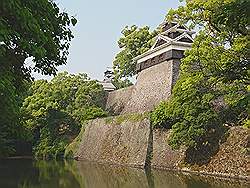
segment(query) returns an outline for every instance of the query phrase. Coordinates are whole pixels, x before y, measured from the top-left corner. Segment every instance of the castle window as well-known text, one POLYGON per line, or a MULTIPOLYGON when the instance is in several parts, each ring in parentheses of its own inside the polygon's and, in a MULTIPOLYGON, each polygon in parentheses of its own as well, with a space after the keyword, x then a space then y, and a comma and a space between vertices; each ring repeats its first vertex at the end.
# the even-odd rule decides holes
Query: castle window
POLYGON ((164 55, 166 54, 162 53, 164 54, 160 54, 159 57, 159 62, 165 61, 164 60, 164 55))
POLYGON ((151 60, 151 64, 154 65, 156 62, 156 58, 154 56, 151 60))
POLYGON ((147 62, 146 66, 147 65, 146 67, 150 67, 150 62, 151 64, 150 59, 145 62, 147 62))
POLYGON ((146 67, 146 61, 145 61, 141 63, 141 69, 147 68, 146 67))

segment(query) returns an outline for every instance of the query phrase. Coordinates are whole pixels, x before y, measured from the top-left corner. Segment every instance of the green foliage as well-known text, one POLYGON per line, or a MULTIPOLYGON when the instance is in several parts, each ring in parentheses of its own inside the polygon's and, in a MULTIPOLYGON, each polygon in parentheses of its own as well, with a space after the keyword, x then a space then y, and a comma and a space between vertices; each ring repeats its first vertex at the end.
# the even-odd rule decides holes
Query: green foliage
POLYGON ((13 81, 15 82, 15 79, 13 75, 13 72, 8 68, 1 67, 1 63, 0 66, 0 115, 1 113, 0 120, 0 156, 7 156, 14 153, 15 152, 14 143, 17 139, 21 139, 23 132, 22 128, 19 123, 20 111, 20 107, 25 94, 25 90, 27 87, 27 83, 23 82, 25 81, 19 81, 15 83, 19 85, 13 85, 13 81), (22 88, 20 86, 21 84, 22 88))
POLYGON ((250 120, 248 119, 244 121, 243 127, 249 129, 250 129, 250 120))
POLYGON ((12 152, 13 148, 8 146, 10 146, 10 141, 9 137, 11 132, 14 128, 15 126, 15 122, 17 122, 18 112, 18 106, 15 102, 14 104, 13 101, 17 96, 15 88, 11 83, 10 85, 10 76, 5 72, 0 70, 0 107, 0 114, 1 112, 0 121, 0 149, 0 156, 4 156, 12 152))
POLYGON ((157 35, 158 31, 154 31, 152 32, 150 31, 148 26, 142 27, 143 28, 138 28, 138 27, 134 25, 130 27, 126 26, 122 31, 122 37, 119 39, 118 44, 121 50, 116 56, 114 61, 113 64, 115 79, 119 80, 122 78, 128 78, 134 75, 135 73, 135 64, 132 59, 150 49, 153 44, 154 40, 154 37, 157 35))
POLYGON ((87 125, 83 124, 81 128, 80 132, 74 140, 68 145, 67 146, 65 150, 64 157, 68 159, 72 159, 73 158, 75 153, 79 147, 80 144, 82 140, 83 134, 85 130, 85 126, 87 125))
POLYGON ((23 120, 25 128, 30 131, 30 135, 35 135, 29 138, 34 142, 34 151, 36 157, 50 158, 55 157, 62 157, 66 146, 79 131, 82 124, 87 120, 99 117, 106 116, 106 112, 102 110, 103 101, 105 96, 102 86, 95 81, 89 79, 86 74, 72 75, 65 72, 59 74, 49 82, 45 80, 38 80, 33 83, 30 89, 30 95, 25 100, 22 107, 23 120))
POLYGON ((192 77, 186 77, 182 75, 182 76, 175 86, 173 91, 173 95, 171 99, 167 102, 163 102, 152 112, 151 116, 151 120, 154 128, 172 128, 172 134, 170 140, 170 144, 174 147, 172 148, 177 148, 182 145, 189 146, 195 146, 199 141, 200 143, 202 137, 206 135, 208 131, 212 129, 216 129, 220 124, 220 120, 218 116, 215 111, 211 107, 210 102, 214 97, 214 95, 206 93, 206 82, 203 77, 199 75, 192 77))
POLYGON ((208 135, 217 135, 217 142, 224 126, 242 125, 248 121, 249 99, 249 82, 250 84, 249 73, 250 41, 249 31, 246 30, 249 25, 249 1, 225 0, 215 0, 205 2, 201 0, 195 0, 193 1, 186 1, 186 5, 176 10, 172 10, 168 15, 169 19, 177 18, 182 23, 191 23, 191 28, 198 25, 203 26, 196 37, 191 50, 185 52, 185 57, 182 61, 180 77, 173 89, 173 95, 169 101, 161 103, 154 111, 151 115, 152 122, 155 128, 163 127, 172 129, 172 133, 169 142, 174 148, 185 146, 193 148, 198 148, 206 146, 213 141, 208 135))
POLYGON ((204 26, 208 27, 212 31, 221 33, 226 32, 229 38, 233 37, 238 34, 248 35, 248 30, 245 25, 249 25, 250 8, 249 7, 250 3, 249 0, 212 0, 204 2, 203 0, 193 0, 191 1, 186 1, 186 4, 184 6, 180 6, 177 10, 170 10, 167 16, 170 20, 174 18, 180 22, 185 23, 189 22, 191 27, 200 26, 204 27, 204 26))
POLYGON ((0 39, 1 43, 0 54, 4 56, 10 56, 18 62, 7 62, 15 66, 16 71, 23 71, 24 74, 30 72, 23 66, 24 60, 28 57, 33 57, 34 66, 34 70, 46 74, 56 74, 56 66, 66 64, 69 46, 69 43, 73 37, 71 30, 69 28, 70 25, 76 25, 76 18, 70 18, 67 13, 60 11, 56 3, 50 0, 43 0, 38 3, 36 1, 16 0, 3 0, 1 3, 1 17, 0 22, 1 34, 0 39))
POLYGON ((14 151, 13 144, 20 136, 21 129, 20 122, 20 106, 24 96, 27 83, 31 78, 30 71, 35 71, 44 74, 55 74, 58 66, 66 63, 69 47, 69 43, 73 37, 70 26, 76 24, 76 19, 72 17, 71 19, 66 12, 61 12, 55 2, 51 0, 40 0, 39 3, 37 1, 17 0, 2 0, 0 3, 0 10, 1 14, 0 21, 0 111, 1 115, 0 120, 0 156, 10 154, 10 151, 14 151), (32 58, 32 61, 30 65, 24 63, 27 58, 32 58))

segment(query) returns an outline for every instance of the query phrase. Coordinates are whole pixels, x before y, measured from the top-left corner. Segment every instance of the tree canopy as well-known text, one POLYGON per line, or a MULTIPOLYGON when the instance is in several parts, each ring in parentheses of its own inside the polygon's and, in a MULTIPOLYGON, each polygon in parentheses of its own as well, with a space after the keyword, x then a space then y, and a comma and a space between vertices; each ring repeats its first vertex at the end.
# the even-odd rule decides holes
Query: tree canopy
POLYGON ((39 3, 37 1, 17 0, 2 0, 0 3, 0 83, 0 144, 0 155, 5 155, 13 151, 12 146, 13 140, 18 137, 16 133, 17 132, 20 118, 19 115, 20 108, 26 89, 27 82, 31 80, 31 72, 34 71, 44 74, 50 75, 55 74, 58 66, 66 63, 69 48, 69 44, 73 37, 70 26, 76 24, 76 19, 69 16, 66 12, 61 12, 56 3, 51 0, 40 0, 39 3), (33 59, 30 65, 24 62, 28 58, 33 59))
POLYGON ((220 139, 220 133, 225 127, 238 125, 249 126, 249 88, 250 81, 249 76, 250 40, 249 30, 250 20, 249 11, 250 1, 226 0, 217 0, 209 1, 195 0, 193 1, 186 1, 186 5, 180 7, 176 10, 171 10, 167 16, 168 19, 174 19, 183 24, 187 24, 191 27, 195 27, 200 26, 200 30, 196 37, 191 50, 185 51, 185 57, 182 61, 181 67, 181 71, 179 79, 174 87, 172 96, 170 100, 159 105, 152 114, 152 121, 155 127, 163 127, 172 129, 172 134, 169 141, 174 148, 185 146, 197 149, 201 147, 209 148, 212 144, 220 139))
POLYGON ((71 75, 66 72, 60 73, 50 81, 42 80, 34 81, 29 91, 29 96, 25 98, 22 108, 23 125, 27 131, 26 138, 31 140, 33 143, 35 156, 45 158, 58 157, 63 155, 66 146, 78 133, 81 127, 86 122, 84 121, 98 117, 106 116, 106 113, 103 109, 105 94, 102 86, 95 81, 88 78, 86 74, 71 75))
POLYGON ((153 44, 154 40, 154 38, 157 34, 158 32, 157 30, 153 31, 150 31, 150 28, 147 26, 139 28, 138 26, 134 25, 130 27, 126 26, 122 31, 122 37, 118 40, 118 44, 121 51, 116 55, 114 60, 113 63, 114 75, 115 75, 114 79, 115 79, 117 83, 119 80, 124 79, 127 83, 126 79, 127 79, 136 74, 135 71, 135 63, 133 62, 133 58, 145 52, 151 48, 153 44))
POLYGON ((51 0, 42 0, 37 3, 36 1, 18 0, 3 0, 1 3, 1 15, 0 24, 1 32, 0 39, 1 43, 0 48, 0 54, 5 58, 4 62, 13 66, 15 73, 19 73, 25 74, 29 73, 31 68, 35 71, 50 75, 56 73, 56 67, 59 65, 66 64, 69 46, 73 36, 69 27, 71 24, 76 25, 76 19, 72 17, 71 19, 66 12, 61 12, 56 3, 51 0), (24 60, 29 57, 33 57, 33 67, 24 67, 24 60))

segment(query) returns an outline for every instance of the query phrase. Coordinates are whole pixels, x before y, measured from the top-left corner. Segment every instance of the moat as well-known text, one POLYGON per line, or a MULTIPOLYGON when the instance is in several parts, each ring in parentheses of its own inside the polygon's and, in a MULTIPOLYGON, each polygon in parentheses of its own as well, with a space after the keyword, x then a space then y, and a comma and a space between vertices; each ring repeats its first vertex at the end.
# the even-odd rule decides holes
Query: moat
POLYGON ((126 167, 102 165, 80 161, 35 161, 31 159, 5 159, 0 161, 0 187, 3 188, 245 188, 249 187, 249 184, 237 180, 217 179, 210 177, 199 176, 160 170, 146 170, 126 167))

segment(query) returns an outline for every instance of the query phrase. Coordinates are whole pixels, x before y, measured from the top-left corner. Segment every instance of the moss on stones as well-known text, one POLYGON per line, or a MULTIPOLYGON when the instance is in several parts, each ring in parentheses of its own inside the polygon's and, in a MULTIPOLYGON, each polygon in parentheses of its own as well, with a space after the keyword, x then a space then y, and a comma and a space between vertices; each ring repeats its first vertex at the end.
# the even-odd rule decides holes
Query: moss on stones
POLYGON ((149 117, 149 113, 147 112, 143 113, 139 113, 127 114, 116 116, 112 116, 105 118, 105 124, 114 124, 118 125, 121 124, 126 121, 130 121, 131 123, 135 123, 141 121, 146 118, 149 117))
POLYGON ((74 155, 78 149, 80 144, 81 143, 83 134, 84 134, 85 128, 87 124, 86 122, 86 124, 82 126, 81 130, 77 137, 66 147, 64 154, 64 158, 71 159, 75 158, 74 157, 74 155))

